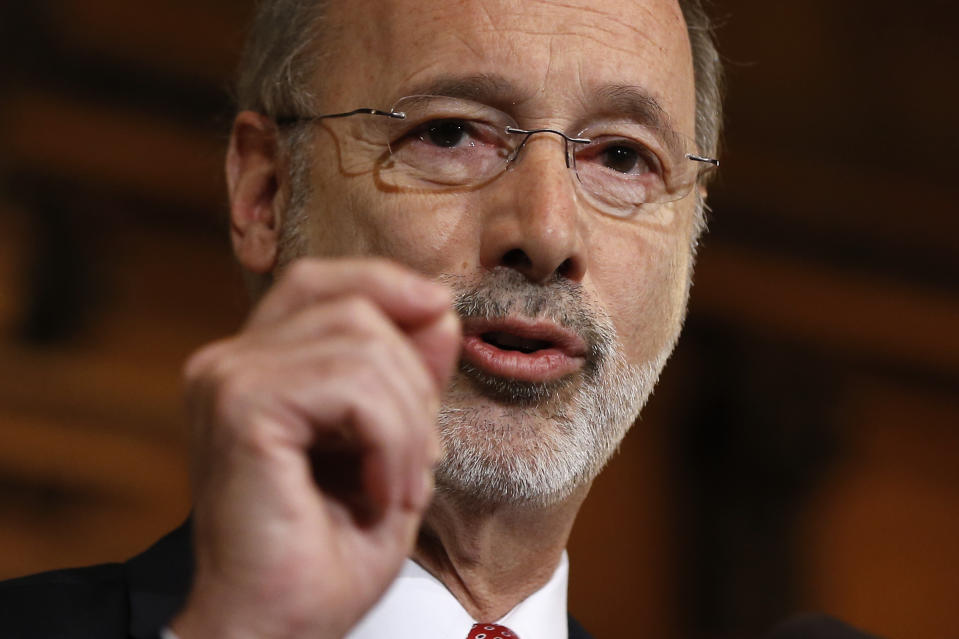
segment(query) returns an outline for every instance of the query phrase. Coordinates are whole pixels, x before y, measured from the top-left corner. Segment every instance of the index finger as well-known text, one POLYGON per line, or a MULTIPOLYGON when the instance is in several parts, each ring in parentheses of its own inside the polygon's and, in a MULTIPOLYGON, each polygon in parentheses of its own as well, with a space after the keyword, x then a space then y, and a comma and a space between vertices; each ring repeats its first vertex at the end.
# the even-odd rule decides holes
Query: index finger
POLYGON ((379 258, 349 258, 327 259, 303 258, 291 264, 260 302, 248 318, 247 327, 254 328, 272 324, 312 304, 349 295, 363 296, 375 304, 392 320, 403 328, 415 327, 435 319, 451 308, 451 296, 447 288, 404 266, 379 258))

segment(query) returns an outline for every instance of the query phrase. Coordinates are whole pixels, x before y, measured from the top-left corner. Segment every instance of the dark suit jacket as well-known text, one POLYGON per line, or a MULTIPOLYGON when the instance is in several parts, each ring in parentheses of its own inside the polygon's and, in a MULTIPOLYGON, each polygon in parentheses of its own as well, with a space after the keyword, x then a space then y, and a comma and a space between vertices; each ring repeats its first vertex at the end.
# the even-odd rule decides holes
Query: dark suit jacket
MULTIPOLYGON (((163 538, 145 552, 122 564, 112 564, 49 572, 0 583, 0 636, 4 639, 156 639, 159 631, 183 605, 191 582, 193 566, 189 521, 163 538)), ((766 639, 872 639, 835 619, 823 616, 805 616, 791 620, 769 635, 766 639)), ((569 639, 593 639, 571 616, 569 622, 569 639)))
MULTIPOLYGON (((49 572, 0 583, 0 638, 9 639, 153 639, 184 603, 191 581, 193 568, 190 529, 187 523, 166 536, 145 552, 124 563, 49 572)), ((569 639, 593 639, 571 616, 569 622, 569 639)))

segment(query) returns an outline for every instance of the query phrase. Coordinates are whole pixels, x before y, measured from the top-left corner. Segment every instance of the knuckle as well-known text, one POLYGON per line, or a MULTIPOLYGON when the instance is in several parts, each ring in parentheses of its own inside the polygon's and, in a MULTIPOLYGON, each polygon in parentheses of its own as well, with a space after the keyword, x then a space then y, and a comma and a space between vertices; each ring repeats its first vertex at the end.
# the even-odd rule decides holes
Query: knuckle
POLYGON ((392 289, 398 286, 403 286, 409 280, 422 277, 410 268, 385 257, 377 256, 363 258, 359 271, 371 283, 387 289, 392 289))
POLYGON ((235 339, 226 339, 211 344, 194 353, 185 363, 182 371, 184 387, 188 398, 194 398, 206 395, 217 387, 221 379, 225 377, 237 358, 234 347, 235 339))
POLYGON ((233 369, 220 371, 216 384, 215 401, 216 412, 220 414, 230 413, 239 404, 247 400, 260 386, 259 374, 253 370, 230 367, 233 369))
POLYGON ((357 360, 363 363, 362 371, 366 374, 373 374, 380 375, 384 368, 390 357, 390 345, 382 339, 365 339, 360 341, 354 346, 354 350, 357 360))
POLYGON ((314 258, 299 258, 293 262, 287 267, 282 279, 282 284, 285 288, 292 289, 295 293, 302 294, 306 294, 314 288, 317 282, 321 280, 321 273, 322 269, 321 262, 314 258))
POLYGON ((438 394, 426 364, 411 346, 401 337, 394 339, 379 334, 377 339, 361 338, 350 348, 356 362, 363 367, 358 372, 363 382, 371 385, 375 383, 381 386, 385 385, 384 375, 394 375, 394 382, 401 392, 423 403, 428 402, 438 394))
POLYGON ((395 262, 384 257, 376 256, 368 259, 369 268, 373 276, 384 278, 394 278, 407 275, 407 269, 395 262))
POLYGON ((346 296, 340 303, 339 316, 345 327, 350 328, 358 334, 369 337, 382 333, 385 323, 382 313, 376 305, 366 297, 357 294, 346 296))
POLYGON ((402 449, 406 441, 407 436, 402 429, 397 427, 398 418, 380 406, 376 406, 367 403, 362 405, 359 409, 364 415, 363 424, 363 438, 374 445, 383 449, 396 451, 402 449))
POLYGON ((203 380, 202 392, 196 393, 195 398, 204 406, 203 410, 214 422, 230 424, 234 422, 242 421, 244 415, 249 412, 251 406, 263 392, 265 385, 262 380, 269 375, 260 372, 259 367, 244 365, 241 357, 223 357, 217 360, 203 380))
POLYGON ((286 270, 286 278, 291 281, 297 283, 306 283, 312 281, 316 275, 320 262, 316 258, 303 257, 295 260, 289 264, 286 270))
POLYGON ((218 434, 224 442, 231 441, 236 450, 255 458, 266 456, 273 447, 273 440, 269 435, 269 429, 265 428, 257 419, 241 425, 237 425, 230 429, 225 429, 218 434))
POLYGON ((189 385, 193 383, 205 375, 218 355, 222 346, 222 342, 214 342, 194 352, 185 362, 182 369, 182 375, 189 385))
POLYGON ((365 353, 369 347, 365 344, 358 344, 352 351, 351 356, 341 359, 337 362, 328 379, 330 383, 342 383, 338 390, 344 394, 344 398, 358 406, 364 405, 364 397, 368 402, 370 398, 382 398, 383 390, 383 372, 371 362, 365 353))

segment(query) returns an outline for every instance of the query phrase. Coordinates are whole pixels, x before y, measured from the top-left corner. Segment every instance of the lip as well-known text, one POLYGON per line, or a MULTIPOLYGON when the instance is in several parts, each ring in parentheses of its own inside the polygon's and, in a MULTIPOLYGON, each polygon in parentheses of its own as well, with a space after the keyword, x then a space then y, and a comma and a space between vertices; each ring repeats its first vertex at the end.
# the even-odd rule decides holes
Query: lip
POLYGON ((584 366, 587 349, 586 343, 580 336, 551 322, 540 320, 525 320, 518 318, 497 319, 466 319, 463 323, 462 355, 465 360, 488 374, 526 382, 547 382, 556 380, 575 372, 584 366), (504 333, 521 339, 547 342, 547 347, 528 353, 517 350, 506 350, 484 340, 482 336, 493 332, 504 333))

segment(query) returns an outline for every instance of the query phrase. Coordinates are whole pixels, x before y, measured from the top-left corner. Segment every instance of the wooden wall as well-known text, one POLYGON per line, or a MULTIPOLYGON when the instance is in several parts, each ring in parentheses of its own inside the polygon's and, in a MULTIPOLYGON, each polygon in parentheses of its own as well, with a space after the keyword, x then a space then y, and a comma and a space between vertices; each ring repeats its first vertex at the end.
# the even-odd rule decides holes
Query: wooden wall
MULTIPOLYGON (((959 183, 954 176, 957 85, 950 75, 959 62, 954 4, 939 0, 780 3, 755 0, 723 0, 712 3, 729 72, 728 131, 720 181, 713 188, 711 229, 702 246, 686 335, 647 411, 597 485, 572 539, 571 609, 600 637, 633 636, 631 622, 656 637, 747 637, 796 610, 823 609, 890 638, 954 637, 959 573, 959 298, 956 294, 959 183)), ((251 3, 221 0, 127 3, 116 0, 39 0, 0 7, 0 578, 58 566, 122 559, 180 521, 189 510, 185 458, 187 432, 179 407, 179 366, 190 351, 240 324, 246 303, 226 243, 220 162, 230 114, 225 89, 251 3)))

